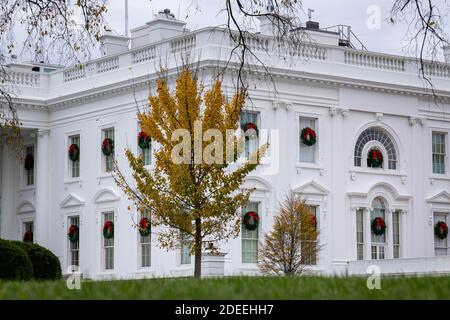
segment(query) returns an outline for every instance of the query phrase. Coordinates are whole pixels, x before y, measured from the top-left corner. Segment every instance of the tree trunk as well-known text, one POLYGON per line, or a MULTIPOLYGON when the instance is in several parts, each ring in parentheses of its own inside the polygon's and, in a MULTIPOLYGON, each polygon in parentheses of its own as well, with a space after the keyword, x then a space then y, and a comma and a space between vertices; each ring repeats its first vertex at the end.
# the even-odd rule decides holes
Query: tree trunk
POLYGON ((201 221, 198 217, 195 221, 195 241, 194 252, 195 256, 194 277, 196 278, 200 278, 201 276, 201 261, 202 247, 201 226, 201 221))

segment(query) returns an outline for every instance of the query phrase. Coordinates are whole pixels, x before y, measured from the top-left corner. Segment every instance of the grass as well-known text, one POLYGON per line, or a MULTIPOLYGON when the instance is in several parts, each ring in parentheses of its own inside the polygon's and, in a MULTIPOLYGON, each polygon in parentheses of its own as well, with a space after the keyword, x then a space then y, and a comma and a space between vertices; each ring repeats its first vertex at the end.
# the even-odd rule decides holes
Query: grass
POLYGON ((366 285, 366 278, 347 277, 347 278, 308 276, 300 277, 236 277, 212 278, 199 280, 191 279, 161 279, 106 281, 82 281, 81 290, 68 290, 65 281, 41 282, 0 281, 0 300, 11 299, 152 299, 372 299, 450 299, 450 277, 382 277, 381 282, 381 290, 369 290, 366 285))

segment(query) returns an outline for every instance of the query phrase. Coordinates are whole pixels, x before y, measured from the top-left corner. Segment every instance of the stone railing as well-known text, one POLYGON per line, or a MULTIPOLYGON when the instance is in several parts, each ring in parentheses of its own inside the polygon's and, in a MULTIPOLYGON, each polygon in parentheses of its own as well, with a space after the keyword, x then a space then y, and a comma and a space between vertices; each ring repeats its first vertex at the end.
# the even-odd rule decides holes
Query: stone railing
POLYGON ((361 66, 378 69, 401 72, 405 72, 405 59, 397 57, 385 55, 362 51, 352 50, 345 50, 344 55, 344 59, 346 64, 361 66))
POLYGON ((134 51, 131 53, 132 57, 132 59, 131 57, 132 64, 135 64, 151 60, 156 58, 156 53, 155 46, 148 46, 150 47, 145 47, 134 51))
POLYGON ((446 78, 450 78, 450 64, 448 64, 437 62, 429 63, 431 62, 425 62, 423 65, 423 69, 426 76, 432 76, 446 78))
POLYGON ((107 72, 113 70, 118 69, 119 67, 119 59, 117 56, 111 58, 100 60, 100 61, 96 63, 96 72, 99 73, 107 72))
POLYGON ((15 71, 7 71, 6 80, 7 83, 20 86, 31 87, 39 87, 40 85, 40 74, 38 73, 29 72, 15 71))
POLYGON ((169 45, 171 53, 186 52, 190 51, 196 47, 196 37, 194 33, 193 35, 189 35, 172 41, 170 41, 170 45, 169 45))

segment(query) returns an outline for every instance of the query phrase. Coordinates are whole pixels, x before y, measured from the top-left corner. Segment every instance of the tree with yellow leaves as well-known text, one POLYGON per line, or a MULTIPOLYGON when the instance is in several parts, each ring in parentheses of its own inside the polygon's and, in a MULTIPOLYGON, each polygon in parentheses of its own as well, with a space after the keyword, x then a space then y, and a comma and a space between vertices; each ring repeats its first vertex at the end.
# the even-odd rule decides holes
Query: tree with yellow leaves
POLYGON ((240 114, 246 100, 246 92, 241 88, 229 102, 222 93, 220 81, 215 81, 212 87, 203 94, 203 90, 189 69, 184 68, 177 79, 175 91, 171 93, 166 80, 161 77, 157 82, 157 95, 148 97, 149 111, 137 113, 143 131, 161 147, 155 153, 155 169, 150 171, 145 168, 142 157, 136 156, 128 149, 126 153, 136 185, 132 187, 116 165, 116 182, 140 210, 147 210, 150 214, 152 227, 159 227, 158 238, 161 247, 168 249, 175 249, 180 247, 182 241, 188 244, 195 257, 194 277, 201 277, 201 261, 202 247, 204 243, 228 239, 239 235, 241 218, 239 212, 241 207, 247 203, 251 190, 241 189, 245 177, 258 166, 262 153, 268 148, 266 144, 262 146, 246 161, 239 165, 237 161, 243 141, 236 134, 240 114))

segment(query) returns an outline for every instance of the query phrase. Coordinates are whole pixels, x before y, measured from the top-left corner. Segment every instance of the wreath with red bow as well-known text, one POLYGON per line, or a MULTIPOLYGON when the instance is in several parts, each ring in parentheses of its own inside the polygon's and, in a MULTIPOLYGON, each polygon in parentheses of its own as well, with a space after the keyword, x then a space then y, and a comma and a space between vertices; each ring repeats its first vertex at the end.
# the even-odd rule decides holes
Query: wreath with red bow
POLYGON ((70 242, 74 242, 78 241, 79 237, 79 228, 75 225, 71 225, 68 230, 67 236, 68 234, 68 240, 69 238, 70 242))
POLYGON ((80 154, 80 149, 78 145, 76 144, 71 144, 69 147, 68 152, 68 156, 71 161, 75 161, 79 160, 80 154))
POLYGON ((28 242, 32 243, 33 241, 33 232, 31 231, 26 231, 23 236, 23 240, 24 242, 28 242))
POLYGON ((138 144, 140 148, 144 150, 145 149, 149 149, 151 140, 150 141, 150 137, 143 131, 140 131, 138 135, 138 144))
POLYGON ((141 236, 147 236, 150 234, 151 230, 151 226, 150 222, 148 218, 142 218, 139 222, 139 232, 141 236))
POLYGON ((316 132, 312 129, 308 127, 307 127, 303 129, 302 128, 301 137, 302 141, 305 145, 310 146, 314 145, 316 142, 316 132))
POLYGON ((259 134, 257 125, 256 124, 252 122, 248 122, 243 125, 243 129, 246 134, 246 135, 253 136, 256 134, 256 137, 259 134))
POLYGON ((448 227, 446 223, 442 221, 438 221, 435 226, 434 228, 434 232, 436 237, 442 240, 447 238, 448 232, 448 227))
POLYGON ((105 138, 102 143, 101 149, 103 153, 106 156, 110 156, 112 153, 113 155, 114 148, 114 144, 113 140, 109 138, 105 138))
POLYGON ((103 234, 104 238, 108 239, 113 238, 114 234, 114 223, 111 221, 107 221, 104 223, 103 230, 103 234))
POLYGON ((308 216, 310 224, 315 228, 317 224, 317 222, 316 217, 312 214, 310 213, 308 216))
POLYGON ((377 168, 382 167, 383 161, 383 155, 381 151, 375 148, 369 151, 367 159, 367 163, 368 167, 370 167, 377 168))
POLYGON ((25 170, 29 171, 33 169, 34 167, 34 156, 31 154, 27 154, 25 158, 24 165, 25 170))
POLYGON ((254 230, 258 228, 259 221, 260 219, 258 213, 253 211, 250 211, 245 214, 243 218, 243 223, 246 229, 252 231, 250 230, 254 230))
POLYGON ((385 220, 381 217, 377 217, 372 221, 371 228, 372 232, 377 236, 385 234, 386 227, 385 220))

